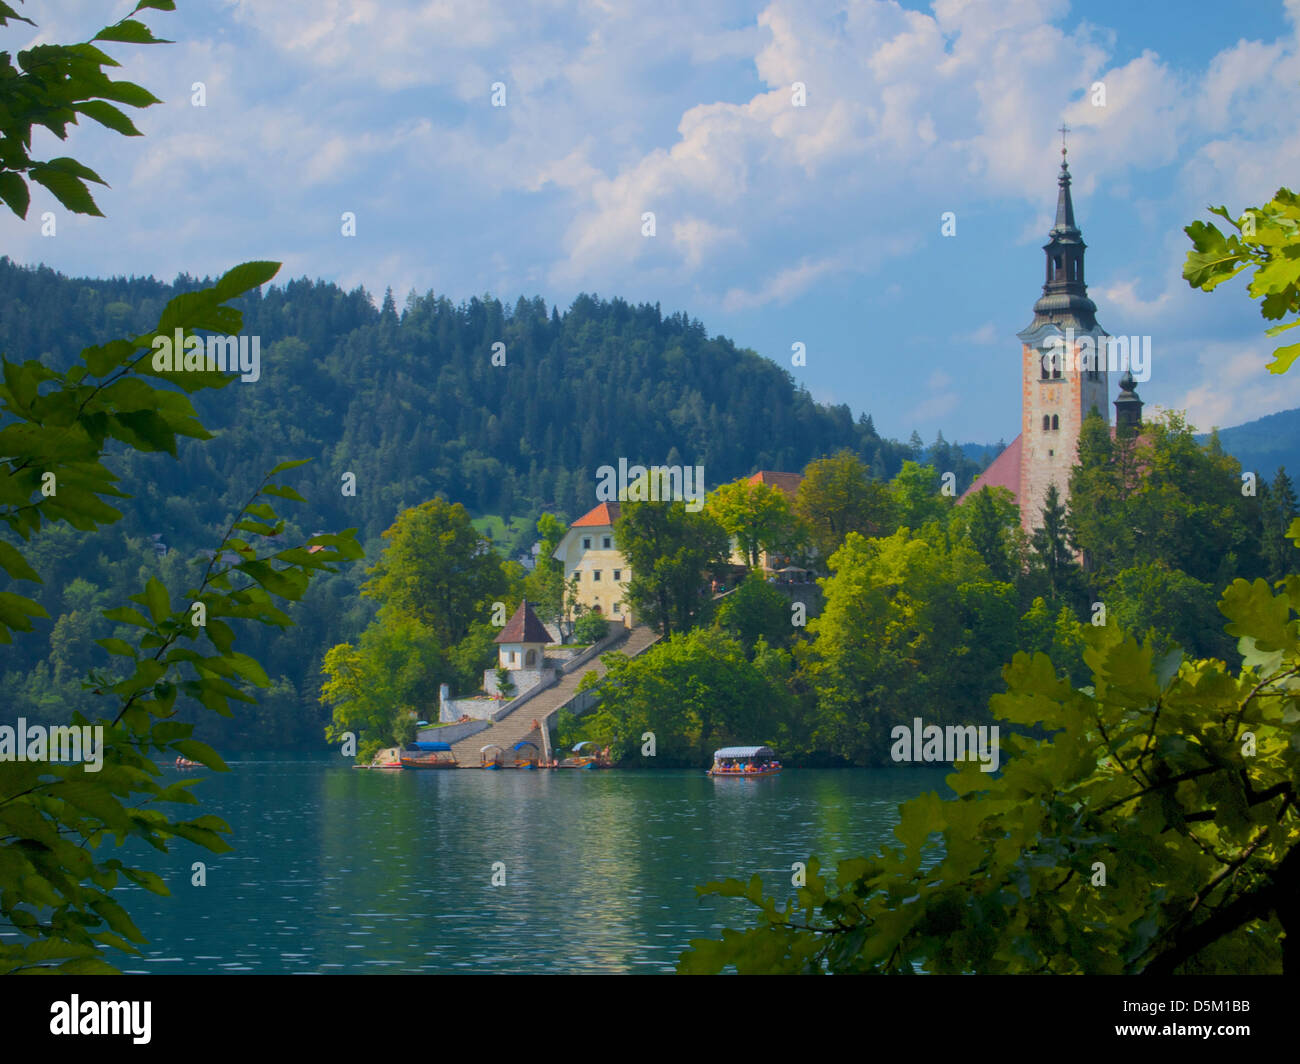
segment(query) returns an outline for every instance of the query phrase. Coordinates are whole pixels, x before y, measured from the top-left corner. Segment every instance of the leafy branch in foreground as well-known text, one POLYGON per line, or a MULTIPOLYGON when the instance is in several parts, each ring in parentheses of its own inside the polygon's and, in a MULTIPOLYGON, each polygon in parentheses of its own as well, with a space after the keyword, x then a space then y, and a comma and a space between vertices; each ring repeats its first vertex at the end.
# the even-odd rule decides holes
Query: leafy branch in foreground
POLYGON ((902 804, 895 834, 902 845, 841 863, 830 879, 810 860, 806 884, 784 908, 762 893, 762 882, 729 880, 696 888, 701 894, 744 898, 760 910, 757 926, 690 943, 678 971, 869 973, 1082 973, 1271 972, 1300 970, 1300 870, 1297 792, 1300 649, 1300 577, 1292 576, 1276 594, 1262 580, 1233 582, 1219 603, 1246 662, 1238 676, 1216 660, 1185 661, 1178 650, 1161 659, 1114 626, 1088 629, 1085 656, 1093 684, 1079 690, 1060 677, 1047 656, 1018 653, 1003 673, 1009 690, 991 700, 995 716, 1014 725, 1047 729, 1046 740, 1010 735, 1005 772, 994 781, 968 761, 948 781, 959 797, 945 802, 932 792, 902 804))
MULTIPOLYGON (((1183 274, 1191 286, 1207 292, 1252 266, 1255 270, 1248 289, 1251 298, 1261 300, 1260 313, 1267 320, 1277 321, 1300 312, 1300 199, 1288 189, 1283 188, 1266 205, 1248 209, 1240 218, 1233 218, 1224 206, 1210 208, 1210 212, 1226 220, 1236 231, 1225 236, 1213 223, 1194 221, 1185 229, 1196 248, 1188 252, 1183 274)), ((1268 368, 1274 374, 1284 373, 1300 355, 1300 343, 1278 347, 1268 368)), ((1268 336, 1275 336, 1300 324, 1300 317, 1265 330, 1268 336)))
MULTIPOLYGON (((110 437, 138 450, 165 450, 176 456, 176 435, 209 438, 185 395, 152 387, 139 377, 149 374, 170 379, 187 392, 226 385, 230 379, 216 372, 156 372, 139 351, 150 347, 155 333, 172 338, 176 330, 206 329, 230 334, 239 330, 243 317, 223 303, 269 280, 279 268, 276 263, 248 263, 227 273, 216 286, 180 296, 169 302, 154 333, 82 350, 82 360, 62 374, 33 359, 18 364, 1 357, 4 383, 0 383, 0 520, 25 541, 47 521, 65 521, 84 532, 122 517, 105 499, 126 496, 114 486, 115 476, 100 460, 110 437)), ((70 157, 37 162, 30 157, 33 128, 44 127, 63 140, 81 113, 128 136, 141 134, 109 100, 141 108, 161 101, 135 83, 110 81, 102 69, 121 65, 90 42, 74 45, 42 45, 19 53, 17 70, 8 52, 0 52, 0 198, 19 218, 25 218, 30 199, 27 177, 49 188, 66 208, 75 213, 99 215, 84 180, 105 183, 91 170, 70 157)), ((12 631, 32 631, 32 618, 47 618, 44 608, 26 596, 0 591, 0 643, 12 642, 12 631)), ((97 34, 93 40, 165 44, 133 16, 144 9, 174 11, 173 0, 140 0, 130 14, 97 34)), ((14 580, 40 582, 40 576, 14 544, 0 540, 0 567, 14 580)), ((36 25, 6 3, 0 3, 0 29, 15 21, 36 25)))
POLYGON ((134 644, 115 637, 98 641, 111 653, 128 659, 125 675, 92 674, 88 683, 119 702, 115 716, 92 721, 76 713, 71 724, 103 728, 103 758, 98 772, 84 762, 69 765, 22 761, 0 762, 0 918, 32 941, 0 944, 0 973, 53 968, 62 973, 115 972, 99 953, 105 945, 136 954, 144 937, 111 892, 121 876, 158 895, 170 893, 159 875, 112 858, 96 861, 95 852, 110 837, 119 846, 134 836, 167 853, 169 839, 184 838, 218 854, 229 850, 229 826, 213 815, 177 820, 159 805, 198 803, 188 789, 198 780, 160 781, 163 772, 149 755, 184 756, 221 772, 227 768, 217 752, 191 737, 194 725, 175 720, 177 695, 186 695, 219 714, 230 716, 230 701, 254 702, 243 686, 266 687, 269 682, 257 660, 234 649, 235 634, 227 619, 245 619, 282 628, 292 623, 276 600, 299 601, 314 574, 363 555, 354 531, 313 537, 305 544, 263 554, 245 535, 274 540, 285 528, 267 497, 302 501, 296 492, 273 478, 303 463, 285 462, 275 468, 232 522, 198 583, 177 608, 163 583, 153 578, 133 600, 144 610, 126 606, 104 612, 108 618, 143 630, 134 644))
MULTIPOLYGON (((135 954, 143 936, 111 893, 122 875, 154 893, 168 893, 161 877, 113 858, 97 861, 92 854, 108 839, 140 838, 164 852, 171 838, 184 838, 220 853, 229 827, 213 816, 173 821, 157 804, 197 804, 186 780, 163 786, 150 751, 186 756, 218 770, 225 768, 216 752, 191 738, 194 726, 175 720, 177 696, 187 695, 218 714, 230 716, 229 700, 253 701, 242 685, 265 686, 268 679, 255 659, 234 650, 235 631, 223 617, 283 627, 291 622, 275 600, 300 600, 312 575, 362 555, 353 531, 313 537, 307 545, 262 554, 245 535, 274 539, 285 527, 266 498, 302 499, 274 478, 301 463, 277 464, 233 521, 183 608, 174 611, 167 587, 151 578, 133 606, 104 612, 113 621, 145 629, 136 642, 104 638, 99 645, 132 663, 125 675, 92 674, 88 686, 119 701, 115 715, 93 721, 74 713, 73 728, 89 728, 95 757, 68 765, 38 760, 0 760, 0 921, 29 939, 0 942, 0 972, 53 971, 75 973, 114 971, 99 952, 110 946, 135 954)), ((108 500, 126 497, 103 460, 111 441, 137 451, 177 453, 176 437, 210 439, 187 396, 202 389, 226 387, 232 378, 187 355, 188 368, 155 368, 151 355, 159 336, 189 352, 199 330, 234 336, 244 323, 229 301, 270 281, 280 264, 250 261, 227 272, 216 284, 176 296, 164 308, 155 330, 82 350, 80 360, 64 373, 33 360, 18 363, 0 358, 0 517, 13 536, 0 542, 0 566, 12 581, 41 582, 39 574, 13 540, 27 541, 55 522, 88 532, 121 518, 108 500), (180 388, 154 388, 150 376, 180 388)), ((31 160, 32 128, 42 125, 63 139, 79 113, 128 136, 140 133, 111 100, 141 108, 160 101, 138 85, 108 80, 102 68, 120 65, 89 42, 72 46, 44 45, 19 54, 17 71, 7 52, 0 53, 0 197, 17 216, 25 218, 30 196, 27 178, 47 187, 74 213, 99 215, 84 181, 104 182, 93 171, 72 159, 31 160)), ((0 643, 32 628, 32 618, 48 616, 34 599, 0 591, 0 643)), ((155 43, 149 28, 129 16, 97 34, 94 40, 155 43)), ((141 0, 133 10, 175 10, 171 0, 141 0)), ((0 28, 24 18, 0 1, 0 28)))
MULTIPOLYGON (((155 387, 146 378, 161 378, 188 393, 227 386, 233 378, 213 369, 154 369, 151 356, 155 336, 174 342, 177 331, 188 339, 196 328, 233 336, 242 327, 242 314, 225 303, 269 281, 280 268, 277 262, 248 262, 231 269, 213 285, 174 297, 164 308, 155 329, 140 335, 82 349, 80 360, 64 374, 32 359, 18 364, 0 356, 4 379, 0 386, 0 520, 25 541, 48 523, 62 521, 83 532, 117 521, 122 514, 105 500, 126 497, 116 486, 117 477, 101 460, 110 439, 142 452, 162 451, 177 456, 177 436, 210 439, 186 393, 155 387)), ((12 641, 11 631, 31 631, 32 619, 49 616, 35 600, 10 592, 0 592, 0 644, 12 641)), ((40 578, 15 545, 0 540, 0 565, 13 579, 40 582, 40 578)))
MULTIPOLYGON (((110 80, 103 68, 122 65, 94 45, 94 41, 142 44, 171 43, 155 37, 146 25, 132 17, 144 9, 175 11, 174 0, 140 0, 130 14, 96 34, 90 41, 72 45, 43 44, 17 54, 17 68, 6 50, 0 54, 0 198, 19 218, 26 218, 31 192, 24 176, 48 189, 65 208, 75 213, 103 217, 85 182, 108 184, 92 169, 67 156, 35 161, 31 156, 33 128, 41 126, 66 141, 68 126, 84 116, 127 137, 143 135, 116 103, 140 109, 162 102, 147 90, 131 82, 110 80)), ((0 29, 13 20, 36 26, 7 3, 0 3, 0 29)))

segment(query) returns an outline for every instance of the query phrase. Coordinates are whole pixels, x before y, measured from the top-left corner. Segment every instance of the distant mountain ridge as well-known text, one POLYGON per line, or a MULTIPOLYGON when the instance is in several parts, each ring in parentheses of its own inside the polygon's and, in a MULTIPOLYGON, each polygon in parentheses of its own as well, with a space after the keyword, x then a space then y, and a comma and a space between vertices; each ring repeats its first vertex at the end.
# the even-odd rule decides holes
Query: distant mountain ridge
MULTIPOLYGON (((1300 470, 1300 407, 1265 416, 1234 427, 1217 430, 1222 448, 1241 463, 1243 470, 1256 472, 1264 479, 1271 480, 1279 467, 1284 467, 1293 475, 1300 470)), ((999 454, 1005 445, 967 443, 960 445, 960 451, 983 469, 999 454)), ((1195 438, 1204 444, 1210 437, 1211 433, 1199 433, 1195 438)))
MULTIPOLYGON (((1300 469, 1300 409, 1291 409, 1262 417, 1235 427, 1217 430, 1222 447, 1241 462, 1243 470, 1258 472, 1265 480, 1271 480, 1280 466, 1285 467, 1292 476, 1300 469)), ((1197 439, 1203 441, 1209 438, 1209 433, 1199 434, 1197 439)))

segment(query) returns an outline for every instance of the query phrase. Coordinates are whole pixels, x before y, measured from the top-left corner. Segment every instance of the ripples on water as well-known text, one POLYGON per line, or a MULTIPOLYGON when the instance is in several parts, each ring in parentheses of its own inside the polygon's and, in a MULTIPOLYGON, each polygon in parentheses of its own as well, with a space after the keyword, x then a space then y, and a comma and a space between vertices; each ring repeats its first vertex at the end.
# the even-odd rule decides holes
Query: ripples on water
POLYGON ((173 897, 160 899, 134 886, 122 890, 124 904, 150 941, 143 958, 125 958, 124 969, 141 972, 264 973, 404 972, 670 972, 689 940, 748 923, 747 902, 695 898, 694 886, 720 877, 761 875, 765 888, 783 900, 790 892, 791 865, 815 853, 827 867, 842 858, 867 854, 891 839, 900 800, 933 788, 945 793, 943 769, 795 770, 761 780, 713 780, 700 772, 354 771, 338 759, 282 758, 230 761, 231 773, 209 774, 197 789, 203 812, 219 815, 234 827, 234 852, 215 856, 180 840, 168 855, 134 852, 133 859, 164 876, 173 897), (191 886, 191 864, 206 861, 207 886, 191 886), (491 886, 495 862, 505 863, 505 886, 491 886))

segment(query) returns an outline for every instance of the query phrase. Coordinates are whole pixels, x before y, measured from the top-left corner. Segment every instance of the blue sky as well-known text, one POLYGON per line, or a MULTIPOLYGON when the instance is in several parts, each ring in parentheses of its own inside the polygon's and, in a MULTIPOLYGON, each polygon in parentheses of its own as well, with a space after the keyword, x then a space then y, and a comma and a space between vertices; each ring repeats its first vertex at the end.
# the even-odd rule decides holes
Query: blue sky
MULTIPOLYGON (((180 0, 178 13, 145 13, 166 46, 109 45, 128 76, 166 101, 135 118, 146 137, 126 139, 86 124, 63 147, 47 136, 36 149, 88 160, 113 186, 96 194, 106 219, 71 218, 39 188, 27 221, 0 219, 4 254, 82 276, 214 274, 250 257, 283 260, 282 280, 303 275, 395 294, 538 296, 565 308, 581 290, 685 311, 735 341, 785 365, 815 397, 871 413, 883 434, 992 442, 1019 432, 1019 341, 1042 283, 1042 247, 1053 215, 1062 120, 1068 123, 1077 217, 1087 243, 1090 292, 1109 333, 1152 336, 1152 378, 1140 390, 1149 405, 1185 409, 1196 427, 1228 426, 1300 404, 1300 373, 1274 378, 1263 369, 1271 346, 1241 280, 1210 295, 1191 291, 1180 277, 1186 224, 1220 202, 1240 212, 1300 174, 1300 1, 1135 3, 1130 0, 979 0, 732 3, 475 0, 180 0), (957 212, 957 236, 940 236, 942 212, 957 212), (40 235, 42 211, 56 211, 57 236, 40 235), (342 212, 356 212, 357 236, 340 235, 342 212), (806 344, 807 366, 790 366, 792 343, 806 344), (656 236, 642 237, 642 212, 655 212, 656 236), (191 106, 193 82, 205 83, 207 106, 191 106), (793 82, 806 84, 806 107, 792 106, 793 82), (492 83, 505 85, 506 106, 492 107, 492 83), (1092 104, 1091 85, 1105 83, 1105 107, 1092 104)), ((134 6, 102 0, 34 0, 23 9, 41 28, 0 31, 5 49, 87 37, 134 6)))

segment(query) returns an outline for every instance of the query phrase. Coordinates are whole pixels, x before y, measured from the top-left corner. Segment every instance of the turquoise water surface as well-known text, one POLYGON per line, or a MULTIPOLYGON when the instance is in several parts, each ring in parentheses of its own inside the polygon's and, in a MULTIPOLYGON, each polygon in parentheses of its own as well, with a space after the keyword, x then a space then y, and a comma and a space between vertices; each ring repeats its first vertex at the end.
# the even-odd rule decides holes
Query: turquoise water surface
POLYGON ((691 939, 747 923, 747 904, 731 899, 697 899, 693 886, 719 877, 760 875, 769 892, 790 893, 791 865, 815 853, 824 863, 868 853, 891 839, 899 801, 930 789, 946 794, 944 768, 798 770, 759 780, 713 780, 700 771, 356 771, 339 758, 263 754, 232 760, 229 774, 202 772, 201 812, 218 814, 233 827, 235 852, 215 856, 180 840, 168 855, 132 850, 137 862, 162 874, 173 895, 162 899, 131 885, 118 896, 150 940, 143 957, 116 960, 127 971, 158 973, 503 972, 669 972, 691 939), (206 886, 192 886, 194 861, 206 863, 206 886))

